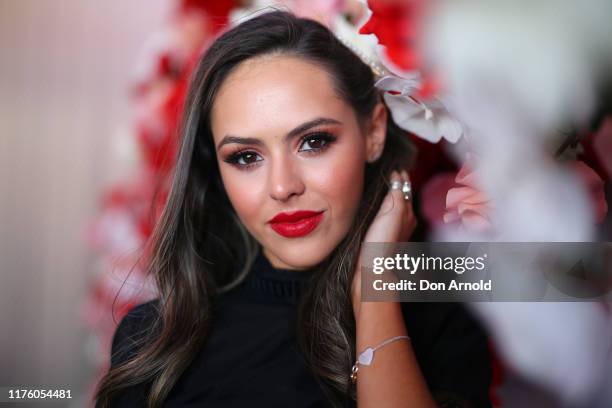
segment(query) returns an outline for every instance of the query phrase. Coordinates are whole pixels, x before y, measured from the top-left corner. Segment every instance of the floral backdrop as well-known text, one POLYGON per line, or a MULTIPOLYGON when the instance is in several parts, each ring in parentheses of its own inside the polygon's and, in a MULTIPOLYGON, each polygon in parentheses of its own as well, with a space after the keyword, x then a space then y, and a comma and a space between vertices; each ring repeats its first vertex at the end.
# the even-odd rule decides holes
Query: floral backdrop
MULTIPOLYGON (((108 369, 111 339, 118 321, 134 306, 156 296, 154 284, 144 275, 145 244, 168 197, 170 178, 179 141, 177 130, 189 77, 198 58, 219 32, 259 9, 272 5, 289 9, 302 16, 314 18, 331 28, 361 56, 381 70, 377 84, 395 121, 418 148, 417 162, 410 172, 419 224, 413 240, 585 240, 610 239, 610 218, 606 214, 612 174, 612 113, 609 90, 610 78, 591 74, 612 61, 610 46, 600 39, 610 33, 601 27, 575 39, 551 58, 541 60, 526 47, 508 57, 507 52, 519 40, 495 26, 496 21, 509 15, 515 24, 545 35, 533 37, 534 48, 544 49, 565 39, 569 13, 544 2, 530 14, 506 1, 495 10, 481 1, 466 1, 338 0, 232 1, 178 0, 164 27, 152 35, 143 58, 135 63, 138 74, 129 92, 135 111, 131 128, 136 148, 132 153, 138 163, 131 173, 101 195, 99 213, 86 230, 87 239, 97 255, 96 281, 83 308, 83 318, 90 327, 97 350, 98 378, 108 369), (488 86, 470 78, 471 61, 483 61, 477 68, 488 86), (579 220, 557 233, 541 234, 568 218, 579 220), (572 198, 563 209, 558 206, 565 188, 572 198), (491 42, 495 43, 499 61, 490 61, 491 42), (532 64, 531 70, 517 70, 517 63, 532 64), (507 101, 494 107, 487 103, 491 98, 507 101), (575 104, 561 105, 555 101, 570 99, 575 104), (583 52, 587 48, 606 61, 583 52), (560 127, 559 117, 571 119, 560 127), (566 64, 571 68, 558 71, 559 64, 566 64), (544 20, 535 19, 532 14, 547 16, 544 20), (554 213, 544 220, 540 212, 554 213), (513 196, 515 201, 499 198, 513 196)), ((501 382, 502 369, 492 344, 496 385, 501 382)), ((501 311, 486 323, 495 331, 504 315, 501 311)), ((496 345, 509 360, 508 348, 504 343, 496 345)), ((492 397, 497 406, 502 404, 492 389, 492 397)), ((571 24, 580 25, 582 21, 575 17, 571 24)), ((581 15, 593 16, 581 9, 581 15)))

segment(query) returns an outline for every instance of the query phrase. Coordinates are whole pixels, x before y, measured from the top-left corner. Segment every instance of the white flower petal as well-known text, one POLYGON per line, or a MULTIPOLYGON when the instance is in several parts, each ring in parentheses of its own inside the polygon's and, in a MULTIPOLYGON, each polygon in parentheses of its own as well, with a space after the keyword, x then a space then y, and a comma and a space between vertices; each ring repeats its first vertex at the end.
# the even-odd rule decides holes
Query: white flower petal
POLYGON ((456 143, 461 137, 463 133, 463 128, 460 122, 453 118, 448 115, 438 115, 438 128, 441 134, 441 136, 451 143, 456 143))
POLYGON ((419 88, 420 82, 417 77, 406 79, 393 76, 384 76, 375 83, 375 86, 379 89, 387 91, 396 91, 400 92, 404 95, 410 95, 419 88))
POLYGON ((450 116, 441 103, 432 104, 437 106, 433 108, 402 95, 393 95, 385 92, 384 99, 391 112, 392 117, 394 121, 399 127, 420 137, 432 143, 437 143, 443 138, 452 143, 456 143, 461 136, 463 132, 461 124, 450 116), (431 117, 428 119, 427 111, 431 112, 431 117))

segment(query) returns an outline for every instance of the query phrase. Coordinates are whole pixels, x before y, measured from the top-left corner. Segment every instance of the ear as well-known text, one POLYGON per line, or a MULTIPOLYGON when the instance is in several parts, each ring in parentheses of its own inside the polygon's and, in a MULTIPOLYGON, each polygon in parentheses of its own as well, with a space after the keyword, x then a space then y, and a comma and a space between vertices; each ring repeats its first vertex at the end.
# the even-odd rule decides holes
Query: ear
POLYGON ((387 131, 387 110, 384 104, 380 100, 374 108, 366 134, 366 161, 369 163, 375 162, 381 155, 384 147, 387 131))

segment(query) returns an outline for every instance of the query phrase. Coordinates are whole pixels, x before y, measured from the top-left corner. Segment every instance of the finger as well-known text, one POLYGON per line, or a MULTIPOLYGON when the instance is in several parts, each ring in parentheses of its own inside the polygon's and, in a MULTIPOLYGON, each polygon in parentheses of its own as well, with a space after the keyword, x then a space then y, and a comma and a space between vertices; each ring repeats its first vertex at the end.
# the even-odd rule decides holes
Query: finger
MULTIPOLYGON (((417 225, 417 221, 414 212, 412 200, 412 195, 410 191, 410 199, 405 201, 405 209, 403 213, 402 222, 401 237, 401 241, 407 241, 415 230, 417 225)), ((402 170, 401 175, 403 180, 410 182, 410 178, 408 173, 406 170, 402 170)))
POLYGON ((417 226, 417 220, 415 216, 411 213, 404 216, 404 220, 402 224, 402 227, 400 235, 400 241, 408 241, 414 232, 417 226))
POLYGON ((402 222, 402 214, 404 211, 403 196, 401 190, 401 186, 402 182, 400 173, 395 171, 390 174, 390 187, 382 202, 378 212, 368 230, 365 237, 365 242, 396 242, 400 237, 402 222))
POLYGON ((403 195, 401 188, 403 180, 400 172, 393 171, 390 176, 390 188, 380 208, 379 215, 390 216, 398 216, 398 222, 404 209, 403 200, 403 195))

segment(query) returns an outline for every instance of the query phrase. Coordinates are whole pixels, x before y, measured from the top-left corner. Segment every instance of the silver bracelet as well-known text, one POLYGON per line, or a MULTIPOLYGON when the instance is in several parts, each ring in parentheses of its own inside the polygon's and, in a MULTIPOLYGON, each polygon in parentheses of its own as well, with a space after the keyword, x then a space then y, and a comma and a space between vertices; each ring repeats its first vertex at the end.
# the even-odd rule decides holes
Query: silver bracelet
POLYGON ((374 357, 374 352, 388 344, 398 340, 405 339, 410 341, 410 337, 404 335, 400 336, 396 336, 388 339, 384 341, 378 345, 374 347, 367 347, 359 356, 352 368, 351 379, 354 384, 357 378, 357 373, 359 365, 363 365, 367 366, 371 365, 374 357))

